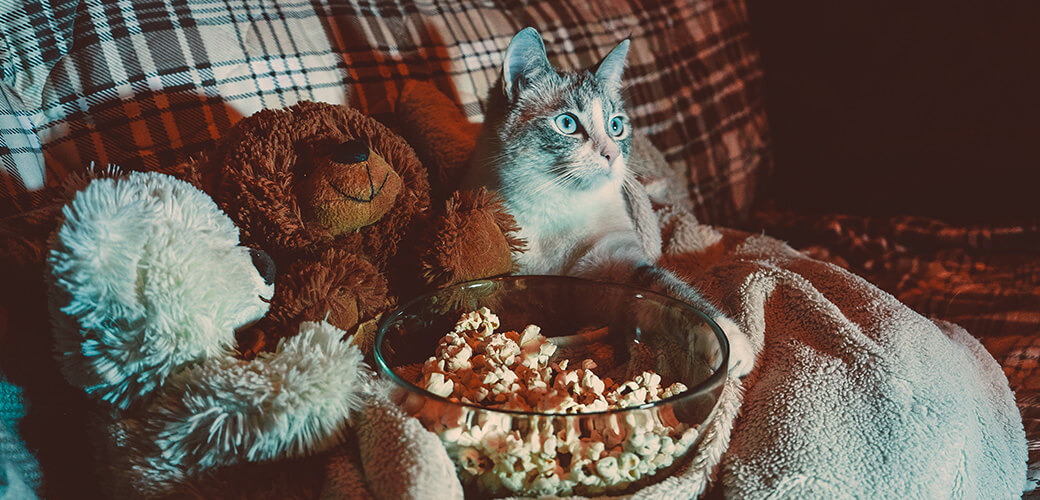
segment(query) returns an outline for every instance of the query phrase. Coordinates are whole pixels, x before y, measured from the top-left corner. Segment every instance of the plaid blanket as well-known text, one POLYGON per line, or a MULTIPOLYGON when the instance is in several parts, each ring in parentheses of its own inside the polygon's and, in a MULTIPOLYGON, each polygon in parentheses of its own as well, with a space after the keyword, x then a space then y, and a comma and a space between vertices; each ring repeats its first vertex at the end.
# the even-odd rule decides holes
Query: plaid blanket
POLYGON ((561 68, 588 67, 626 36, 632 40, 626 79, 633 121, 677 167, 689 170, 694 201, 701 219, 726 224, 746 214, 763 173, 769 168, 759 60, 751 40, 744 3, 740 0, 710 0, 657 2, 596 0, 587 2, 478 0, 391 1, 387 0, 323 1, 280 0, 60 1, 0 2, 0 194, 0 215, 37 206, 62 179, 94 162, 132 169, 164 170, 211 145, 236 121, 261 109, 284 107, 303 100, 345 103, 377 116, 390 110, 407 79, 431 80, 461 103, 470 120, 481 121, 486 93, 497 77, 503 51, 512 35, 527 24, 542 32, 551 60, 561 68))
POLYGON ((811 257, 838 265, 864 277, 923 315, 959 324, 978 338, 1004 369, 1023 417, 1029 446, 1029 474, 1034 488, 1040 483, 1040 253, 1040 219, 1001 224, 954 225, 923 217, 868 217, 841 215, 819 216, 767 209, 756 212, 747 228, 785 239, 811 257))

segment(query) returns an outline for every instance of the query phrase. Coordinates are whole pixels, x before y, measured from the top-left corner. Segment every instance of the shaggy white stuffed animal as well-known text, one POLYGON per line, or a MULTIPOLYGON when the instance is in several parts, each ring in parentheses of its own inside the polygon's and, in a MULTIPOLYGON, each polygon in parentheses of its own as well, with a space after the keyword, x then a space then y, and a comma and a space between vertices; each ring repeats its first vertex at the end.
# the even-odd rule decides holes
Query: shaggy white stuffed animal
POLYGON ((113 494, 152 496, 217 467, 300 456, 327 449, 339 443, 350 413, 356 410, 369 373, 359 350, 336 328, 325 322, 302 324, 297 335, 282 341, 273 352, 249 361, 234 358, 235 332, 265 315, 273 292, 272 264, 263 254, 240 245, 238 230, 207 195, 185 182, 159 173, 131 173, 121 177, 95 179, 63 209, 63 220, 52 240, 48 261, 51 312, 57 351, 67 380, 100 401, 102 423, 110 437, 108 449, 113 494))

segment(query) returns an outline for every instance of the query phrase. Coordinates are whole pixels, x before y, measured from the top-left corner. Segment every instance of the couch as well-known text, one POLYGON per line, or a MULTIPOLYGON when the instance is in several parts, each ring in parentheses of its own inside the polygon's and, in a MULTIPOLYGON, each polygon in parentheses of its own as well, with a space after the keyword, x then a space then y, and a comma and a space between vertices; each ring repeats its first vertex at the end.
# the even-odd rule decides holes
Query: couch
POLYGON ((789 74, 779 58, 763 59, 758 45, 770 39, 770 8, 737 0, 651 1, 635 0, 577 2, 473 0, 310 2, 254 0, 246 2, 17 2, 0 4, 0 245, 12 258, 1 265, 8 284, 0 292, 0 432, 0 446, 12 477, 19 470, 25 486, 49 498, 79 497, 96 486, 89 468, 77 467, 91 452, 82 435, 86 424, 69 417, 83 400, 61 380, 45 339, 29 334, 45 303, 37 256, 24 244, 33 214, 45 212, 64 180, 93 164, 165 171, 204 151, 238 120, 259 110, 311 100, 350 105, 391 124, 395 101, 408 80, 430 80, 457 102, 471 121, 481 121, 487 89, 495 80, 502 53, 512 34, 528 24, 540 29, 554 64, 565 67, 589 66, 624 37, 632 39, 626 93, 634 124, 664 155, 688 193, 689 206, 701 222, 766 233, 784 239, 811 256, 854 271, 927 316, 959 323, 979 338, 1005 370, 1017 398, 1031 445, 1030 474, 1037 481, 1040 455, 1040 223, 1036 213, 995 221, 946 222, 940 214, 919 215, 863 210, 851 215, 837 212, 850 207, 790 202, 811 199, 813 193, 792 193, 798 167, 788 122, 769 116, 791 117, 785 95, 772 95, 769 68, 777 69, 779 86, 789 74), (774 161, 770 124, 786 150, 774 161))

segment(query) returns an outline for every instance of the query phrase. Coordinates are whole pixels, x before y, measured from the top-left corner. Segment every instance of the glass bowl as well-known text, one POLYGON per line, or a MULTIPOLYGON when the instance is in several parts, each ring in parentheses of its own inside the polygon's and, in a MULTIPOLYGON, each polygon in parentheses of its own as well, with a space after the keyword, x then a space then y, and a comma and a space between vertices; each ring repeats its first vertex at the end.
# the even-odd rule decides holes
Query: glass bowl
POLYGON ((657 293, 628 286, 559 276, 511 276, 459 284, 419 297, 390 314, 380 325, 374 350, 378 370, 396 384, 393 400, 441 438, 469 495, 488 496, 594 495, 630 492, 672 473, 699 444, 702 426, 716 409, 727 373, 729 346, 721 329, 707 315, 689 305, 657 293), (417 385, 416 367, 435 354, 439 339, 452 330, 462 314, 485 306, 500 318, 500 331, 521 331, 529 324, 539 325, 542 334, 562 346, 553 357, 585 355, 615 373, 653 371, 667 383, 680 382, 689 389, 659 400, 618 409, 581 413, 543 413, 488 408, 442 397, 417 385), (595 345, 566 347, 577 332, 597 332, 595 345))

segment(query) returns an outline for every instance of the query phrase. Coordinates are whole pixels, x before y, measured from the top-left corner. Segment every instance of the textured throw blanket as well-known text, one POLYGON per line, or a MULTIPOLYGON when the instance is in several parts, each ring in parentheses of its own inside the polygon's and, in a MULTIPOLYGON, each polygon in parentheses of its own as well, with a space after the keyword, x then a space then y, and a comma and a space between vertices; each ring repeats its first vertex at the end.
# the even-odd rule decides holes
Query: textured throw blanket
MULTIPOLYGON (((1018 498, 1026 481, 1026 443, 1021 420, 1005 377, 997 364, 975 339, 954 324, 930 321, 863 280, 835 266, 807 258, 775 239, 700 225, 687 212, 660 210, 665 264, 697 284, 731 314, 751 338, 760 355, 754 370, 744 381, 729 380, 717 416, 705 427, 706 443, 679 474, 632 496, 636 498, 692 498, 703 492, 714 477, 716 492, 735 498, 1018 498)), ((352 423, 354 438, 328 456, 322 498, 460 498, 461 488, 447 456, 434 435, 385 400, 375 399, 352 423)), ((24 498, 29 489, 9 437, 0 425, 0 441, 5 451, 0 476, 0 498, 24 498)))
MULTIPOLYGON (((637 493, 632 498, 692 498, 703 492, 710 476, 727 498, 1018 498, 1026 482, 1026 446, 1022 422, 1004 374, 982 345, 959 326, 925 319, 888 294, 840 268, 805 257, 776 239, 699 225, 691 214, 666 210, 660 211, 666 265, 694 282, 732 314, 750 336, 760 356, 753 372, 743 381, 730 380, 724 404, 739 405, 739 387, 743 384, 743 405, 734 424, 732 411, 722 411, 709 427, 719 435, 679 475, 637 493)), ((368 492, 376 498, 459 497, 460 489, 434 436, 387 404, 373 404, 355 426, 362 449, 356 471, 338 485, 367 483, 368 492)), ((326 489, 327 498, 337 498, 337 492, 326 489)))
POLYGON ((735 316, 761 352, 755 369, 745 381, 745 401, 720 473, 725 494, 735 498, 790 497, 805 498, 1018 498, 1026 480, 1026 447, 1022 422, 1004 374, 978 341, 956 325, 928 320, 866 281, 835 266, 807 258, 776 239, 728 231, 720 233, 681 215, 664 222, 673 236, 665 249, 668 265, 687 274, 735 316))

